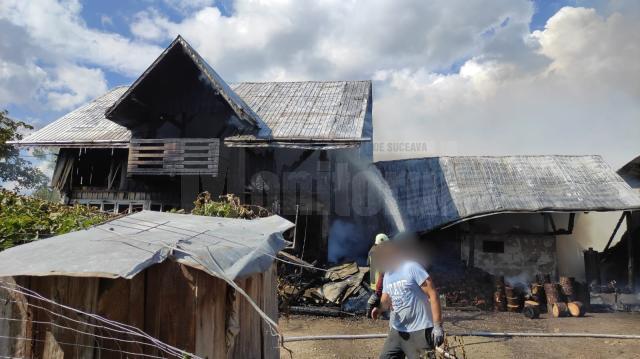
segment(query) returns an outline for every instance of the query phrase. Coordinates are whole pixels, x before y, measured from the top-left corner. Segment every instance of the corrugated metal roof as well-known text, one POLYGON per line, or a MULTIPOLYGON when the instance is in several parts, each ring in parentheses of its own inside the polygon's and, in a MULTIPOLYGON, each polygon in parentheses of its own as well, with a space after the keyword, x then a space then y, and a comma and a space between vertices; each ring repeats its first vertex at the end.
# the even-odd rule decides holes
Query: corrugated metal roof
POLYGON ((606 211, 636 209, 640 208, 640 197, 630 188, 628 184, 609 167, 600 156, 557 156, 456 157, 438 157, 379 162, 375 164, 387 181, 397 201, 408 228, 417 231, 428 231, 466 219, 478 216, 503 212, 548 212, 606 211))
POLYGON ((85 230, 81 230, 25 244, 0 252, 0 277, 24 275, 35 276, 58 275, 116 278, 131 278, 146 268, 170 258, 184 264, 223 278, 236 279, 264 271, 270 267, 276 255, 286 244, 281 233, 292 227, 292 223, 278 216, 250 220, 234 219, 147 211, 143 211, 85 230))
MULTIPOLYGON (((334 81, 332 82, 286 82, 246 83, 230 84, 231 88, 259 115, 272 131, 272 138, 277 141, 291 141, 312 139, 318 141, 348 140, 361 141, 371 86, 371 81, 334 81)), ((255 139, 251 136, 235 136, 226 141, 250 141, 255 139)))
POLYGON ((15 143, 27 145, 65 145, 65 147, 81 144, 88 146, 112 146, 116 145, 127 146, 131 135, 128 129, 105 118, 105 111, 124 94, 128 87, 122 86, 113 89, 103 95, 63 116, 39 130, 27 136, 22 140, 15 143))
MULTIPOLYGON (((363 130, 371 89, 371 81, 340 81, 338 82, 289 82, 239 83, 229 85, 257 114, 271 130, 271 137, 267 139, 259 139, 252 136, 238 136, 227 139, 229 144, 243 145, 312 148, 325 147, 337 148, 355 146, 367 138, 363 138, 363 130)), ((127 91, 127 87, 118 87, 95 100, 66 115, 18 142, 23 145, 38 145, 73 144, 77 146, 100 146, 111 142, 126 146, 130 138, 130 132, 125 128, 105 118, 105 111, 110 107, 127 91)))

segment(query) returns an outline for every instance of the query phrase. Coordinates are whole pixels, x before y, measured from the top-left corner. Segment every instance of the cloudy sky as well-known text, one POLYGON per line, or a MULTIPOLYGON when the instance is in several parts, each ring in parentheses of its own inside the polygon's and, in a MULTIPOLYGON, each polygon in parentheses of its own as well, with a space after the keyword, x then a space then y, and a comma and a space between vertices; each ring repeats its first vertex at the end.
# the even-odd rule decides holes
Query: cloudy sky
POLYGON ((378 159, 442 154, 457 155, 545 154, 601 154, 615 169, 640 153, 640 2, 633 0, 590 1, 462 0, 369 0, 275 1, 225 0, 104 1, 2 0, 0 4, 0 108, 7 108, 12 116, 42 126, 112 87, 131 83, 179 33, 228 81, 373 79, 374 83, 374 132, 378 159), (417 144, 418 152, 406 151, 396 145, 409 142, 417 144))

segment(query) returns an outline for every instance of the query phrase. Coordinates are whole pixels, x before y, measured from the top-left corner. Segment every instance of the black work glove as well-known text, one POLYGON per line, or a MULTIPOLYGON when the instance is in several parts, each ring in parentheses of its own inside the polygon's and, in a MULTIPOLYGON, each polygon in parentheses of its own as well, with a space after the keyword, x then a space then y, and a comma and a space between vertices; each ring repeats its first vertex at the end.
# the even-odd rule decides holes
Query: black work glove
POLYGON ((371 314, 372 310, 380 305, 380 298, 376 293, 372 293, 367 302, 367 317, 371 317, 371 314))

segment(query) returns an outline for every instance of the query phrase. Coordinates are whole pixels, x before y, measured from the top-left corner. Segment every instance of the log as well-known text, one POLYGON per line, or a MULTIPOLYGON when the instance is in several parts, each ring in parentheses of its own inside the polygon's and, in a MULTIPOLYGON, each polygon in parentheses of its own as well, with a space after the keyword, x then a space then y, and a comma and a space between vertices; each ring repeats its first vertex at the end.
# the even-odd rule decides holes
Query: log
POLYGON ((566 301, 571 302, 576 300, 576 292, 574 287, 575 285, 575 279, 572 277, 561 276, 559 280, 559 282, 562 294, 565 298, 566 301))
POLYGON ((524 316, 530 319, 534 319, 539 318, 540 314, 540 310, 538 305, 526 305, 523 310, 523 312, 524 316))
POLYGON ((559 299, 558 285, 554 283, 545 283, 544 285, 544 289, 546 297, 547 307, 551 307, 560 300, 559 299))
POLYGON ((569 315, 569 311, 566 303, 560 302, 558 302, 553 305, 552 309, 552 313, 554 317, 558 318, 559 317, 565 317, 569 315))
POLYGON ((540 306, 539 302, 531 300, 528 300, 524 302, 525 307, 530 306, 534 306, 539 308, 540 306))
POLYGON ((585 307, 581 302, 578 301, 568 302, 567 306, 571 316, 576 317, 580 317, 584 316, 586 312, 585 307))

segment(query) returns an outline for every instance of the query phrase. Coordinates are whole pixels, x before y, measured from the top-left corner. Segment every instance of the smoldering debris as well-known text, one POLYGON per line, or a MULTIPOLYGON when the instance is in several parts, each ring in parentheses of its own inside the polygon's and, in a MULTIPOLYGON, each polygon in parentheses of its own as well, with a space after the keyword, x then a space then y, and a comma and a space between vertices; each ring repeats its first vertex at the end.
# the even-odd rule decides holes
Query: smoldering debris
MULTIPOLYGON (((280 311, 284 313, 320 315, 327 316, 342 316, 365 313, 367 300, 371 293, 367 286, 369 267, 359 267, 356 262, 351 262, 328 268, 324 271, 304 269, 299 267, 283 264, 278 268, 278 291, 280 311)), ((306 263, 305 266, 313 266, 313 263, 306 263)))

